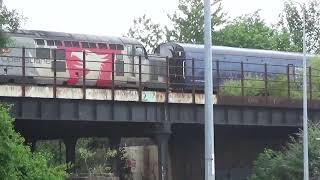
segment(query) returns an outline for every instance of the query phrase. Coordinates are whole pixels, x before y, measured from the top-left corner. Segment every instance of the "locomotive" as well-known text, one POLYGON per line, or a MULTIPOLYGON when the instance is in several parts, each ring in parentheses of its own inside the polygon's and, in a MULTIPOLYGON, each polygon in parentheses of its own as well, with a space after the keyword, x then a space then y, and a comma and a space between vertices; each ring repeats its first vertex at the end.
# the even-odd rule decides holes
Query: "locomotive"
MULTIPOLYGON (((87 86, 106 87, 110 86, 133 87, 141 86, 149 88, 165 88, 169 85, 171 89, 178 88, 189 89, 192 87, 203 89, 204 83, 204 46, 192 44, 170 42, 161 44, 157 47, 152 55, 148 55, 143 45, 136 39, 122 37, 102 36, 33 30, 19 30, 14 33, 7 33, 12 42, 8 48, 2 50, 0 60, 0 81, 14 83, 30 81, 30 83, 40 84, 52 84, 54 75, 57 84, 73 86, 82 85, 84 81, 87 86)), ((276 51, 213 46, 212 48, 213 58, 213 72, 214 88, 220 83, 227 79, 237 79, 244 75, 251 74, 262 76, 267 74, 271 78, 277 74, 290 72, 293 76, 300 69, 302 62, 302 54, 276 51)), ((308 55, 308 60, 312 57, 308 55)))
POLYGON ((122 37, 100 36, 59 32, 42 31, 32 30, 18 30, 17 32, 5 34, 11 39, 10 47, 3 49, 1 53, 0 68, 1 81, 16 83, 27 80, 31 83, 35 83, 41 85, 53 83, 54 75, 57 84, 62 85, 76 86, 81 85, 85 82, 89 86, 105 87, 113 85, 117 86, 130 87, 138 86, 140 81, 143 85, 154 84, 163 84, 165 78, 163 73, 155 75, 157 77, 150 76, 151 72, 156 72, 161 63, 165 63, 165 59, 157 58, 156 61, 149 59, 145 49, 141 43, 135 39, 122 37))

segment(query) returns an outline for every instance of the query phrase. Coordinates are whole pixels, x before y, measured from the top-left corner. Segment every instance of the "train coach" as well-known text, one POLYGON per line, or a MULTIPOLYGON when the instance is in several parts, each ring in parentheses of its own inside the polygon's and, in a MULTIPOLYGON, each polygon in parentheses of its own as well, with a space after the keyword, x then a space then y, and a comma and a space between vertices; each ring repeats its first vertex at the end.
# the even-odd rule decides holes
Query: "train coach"
MULTIPOLYGON (((284 52, 268 50, 249 49, 218 46, 212 46, 213 64, 213 73, 214 89, 219 84, 228 79, 239 79, 244 76, 254 76, 263 79, 265 75, 269 80, 279 75, 289 75, 293 79, 297 78, 297 74, 301 73, 302 69, 302 63, 303 55, 299 53, 284 52)), ((204 88, 204 76, 205 64, 204 60, 205 58, 204 45, 189 44, 183 43, 163 43, 155 49, 154 53, 160 56, 165 56, 169 57, 169 76, 172 86, 188 88, 195 87, 202 89, 204 88)), ((306 60, 310 60, 313 56, 308 55, 306 60)))
MULTIPOLYGON (((18 82, 41 84, 53 84, 55 79, 57 84, 73 86, 83 85, 83 81, 88 86, 105 87, 109 87, 113 85, 124 87, 137 87, 141 85, 147 88, 165 89, 168 84, 171 90, 182 89, 190 90, 195 87, 203 91, 204 83, 204 70, 205 66, 204 59, 204 46, 200 45, 180 43, 164 43, 159 45, 155 50, 153 55, 148 55, 143 46, 138 40, 130 38, 66 33, 62 32, 41 31, 35 30, 19 30, 14 33, 7 33, 12 42, 8 48, 2 49, 0 59, 0 82, 20 83, 18 82)), ((301 71, 303 54, 275 51, 213 46, 212 48, 213 60, 213 71, 214 89, 216 89, 217 85, 228 79, 239 79, 244 76, 251 75, 259 76, 263 79, 266 75, 269 79, 280 74, 286 74, 293 78, 301 71)), ((312 57, 308 55, 308 60, 312 57)))
POLYGON ((22 81, 39 84, 52 84, 55 75, 57 84, 73 86, 82 85, 85 81, 87 86, 108 87, 112 86, 112 78, 115 86, 129 87, 133 87, 141 85, 150 86, 160 84, 165 84, 165 78, 163 73, 158 73, 157 68, 163 64, 165 65, 165 58, 155 60, 149 59, 144 47, 140 42, 132 38, 75 34, 60 32, 43 31, 33 30, 18 30, 17 32, 5 34, 11 39, 10 48, 2 49, 0 63, 0 81, 5 82, 18 83, 22 81), (85 73, 85 79, 83 78, 85 73))

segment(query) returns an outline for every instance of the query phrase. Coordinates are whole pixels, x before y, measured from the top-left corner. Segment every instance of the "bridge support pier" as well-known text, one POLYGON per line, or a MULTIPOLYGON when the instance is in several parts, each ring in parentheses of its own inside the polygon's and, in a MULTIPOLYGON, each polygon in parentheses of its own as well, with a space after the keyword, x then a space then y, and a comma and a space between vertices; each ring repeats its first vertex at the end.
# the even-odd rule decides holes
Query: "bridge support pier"
MULTIPOLYGON (((66 149, 66 163, 72 163, 74 166, 75 162, 75 149, 77 141, 77 138, 71 137, 67 138, 65 138, 64 141, 66 149)), ((74 170, 76 169, 73 168, 69 169, 69 172, 74 172, 74 170)))
POLYGON ((121 141, 121 137, 119 136, 115 136, 113 137, 109 137, 109 141, 110 149, 115 150, 117 151, 117 155, 114 162, 113 162, 112 166, 113 172, 115 176, 120 177, 120 153, 119 155, 120 151, 119 149, 121 141))
POLYGON ((155 133, 153 138, 156 143, 158 147, 158 159, 159 175, 159 179, 162 180, 170 180, 171 178, 170 171, 171 173, 170 166, 171 168, 170 163, 169 142, 170 137, 171 133, 171 124, 167 123, 163 123, 162 125, 156 126, 155 133))

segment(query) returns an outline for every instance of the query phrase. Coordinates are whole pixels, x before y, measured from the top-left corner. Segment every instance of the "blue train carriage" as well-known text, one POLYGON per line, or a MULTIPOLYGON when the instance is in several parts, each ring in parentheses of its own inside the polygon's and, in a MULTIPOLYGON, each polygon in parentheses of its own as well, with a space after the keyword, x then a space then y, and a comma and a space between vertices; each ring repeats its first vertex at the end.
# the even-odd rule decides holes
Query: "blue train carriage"
MULTIPOLYGON (((284 52, 267 50, 249 49, 218 46, 212 46, 213 62, 213 73, 214 89, 216 89, 217 85, 223 83, 223 81, 230 79, 240 79, 243 72, 244 76, 252 76, 256 77, 259 76, 262 80, 266 73, 269 80, 281 74, 285 75, 289 72, 290 77, 295 79, 297 74, 301 73, 303 54, 299 53, 284 52), (240 70, 242 65, 243 67, 243 71, 240 70)), ((175 88, 182 88, 190 90, 193 86, 203 90, 204 86, 204 71, 205 65, 204 58, 205 60, 204 45, 177 43, 164 43, 155 48, 155 54, 162 56, 167 56, 169 59, 169 75, 170 87, 175 88)), ((308 55, 307 60, 310 60, 312 56, 308 55)))

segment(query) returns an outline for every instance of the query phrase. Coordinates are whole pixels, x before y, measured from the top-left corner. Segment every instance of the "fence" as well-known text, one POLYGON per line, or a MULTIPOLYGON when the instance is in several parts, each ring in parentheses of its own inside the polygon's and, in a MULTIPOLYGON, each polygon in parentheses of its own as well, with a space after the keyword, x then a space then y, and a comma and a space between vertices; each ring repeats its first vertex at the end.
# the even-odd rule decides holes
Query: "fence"
MULTIPOLYGON (((174 58, 154 56, 149 56, 148 59, 143 55, 135 56, 128 54, 122 54, 121 51, 110 50, 83 51, 76 49, 18 48, 9 48, 1 53, 0 69, 1 83, 20 83, 25 93, 25 86, 29 84, 51 84, 53 88, 54 97, 56 97, 56 90, 58 86, 75 87, 81 87, 83 92, 83 98, 86 99, 86 90, 88 87, 101 88, 108 88, 112 90, 112 98, 114 101, 114 90, 121 88, 136 88, 139 92, 139 101, 141 98, 143 89, 155 89, 166 92, 166 100, 170 91, 191 92, 193 95, 198 92, 203 93, 204 81, 204 59, 174 58)), ((213 61, 214 92, 219 96, 266 96, 285 97, 291 99, 302 98, 302 72, 300 60, 278 60, 282 63, 273 64, 268 61, 261 63, 237 60, 219 59, 213 61)), ((309 99, 316 99, 320 97, 319 89, 320 85, 320 71, 314 67, 309 66, 308 69, 308 95, 309 99)))

